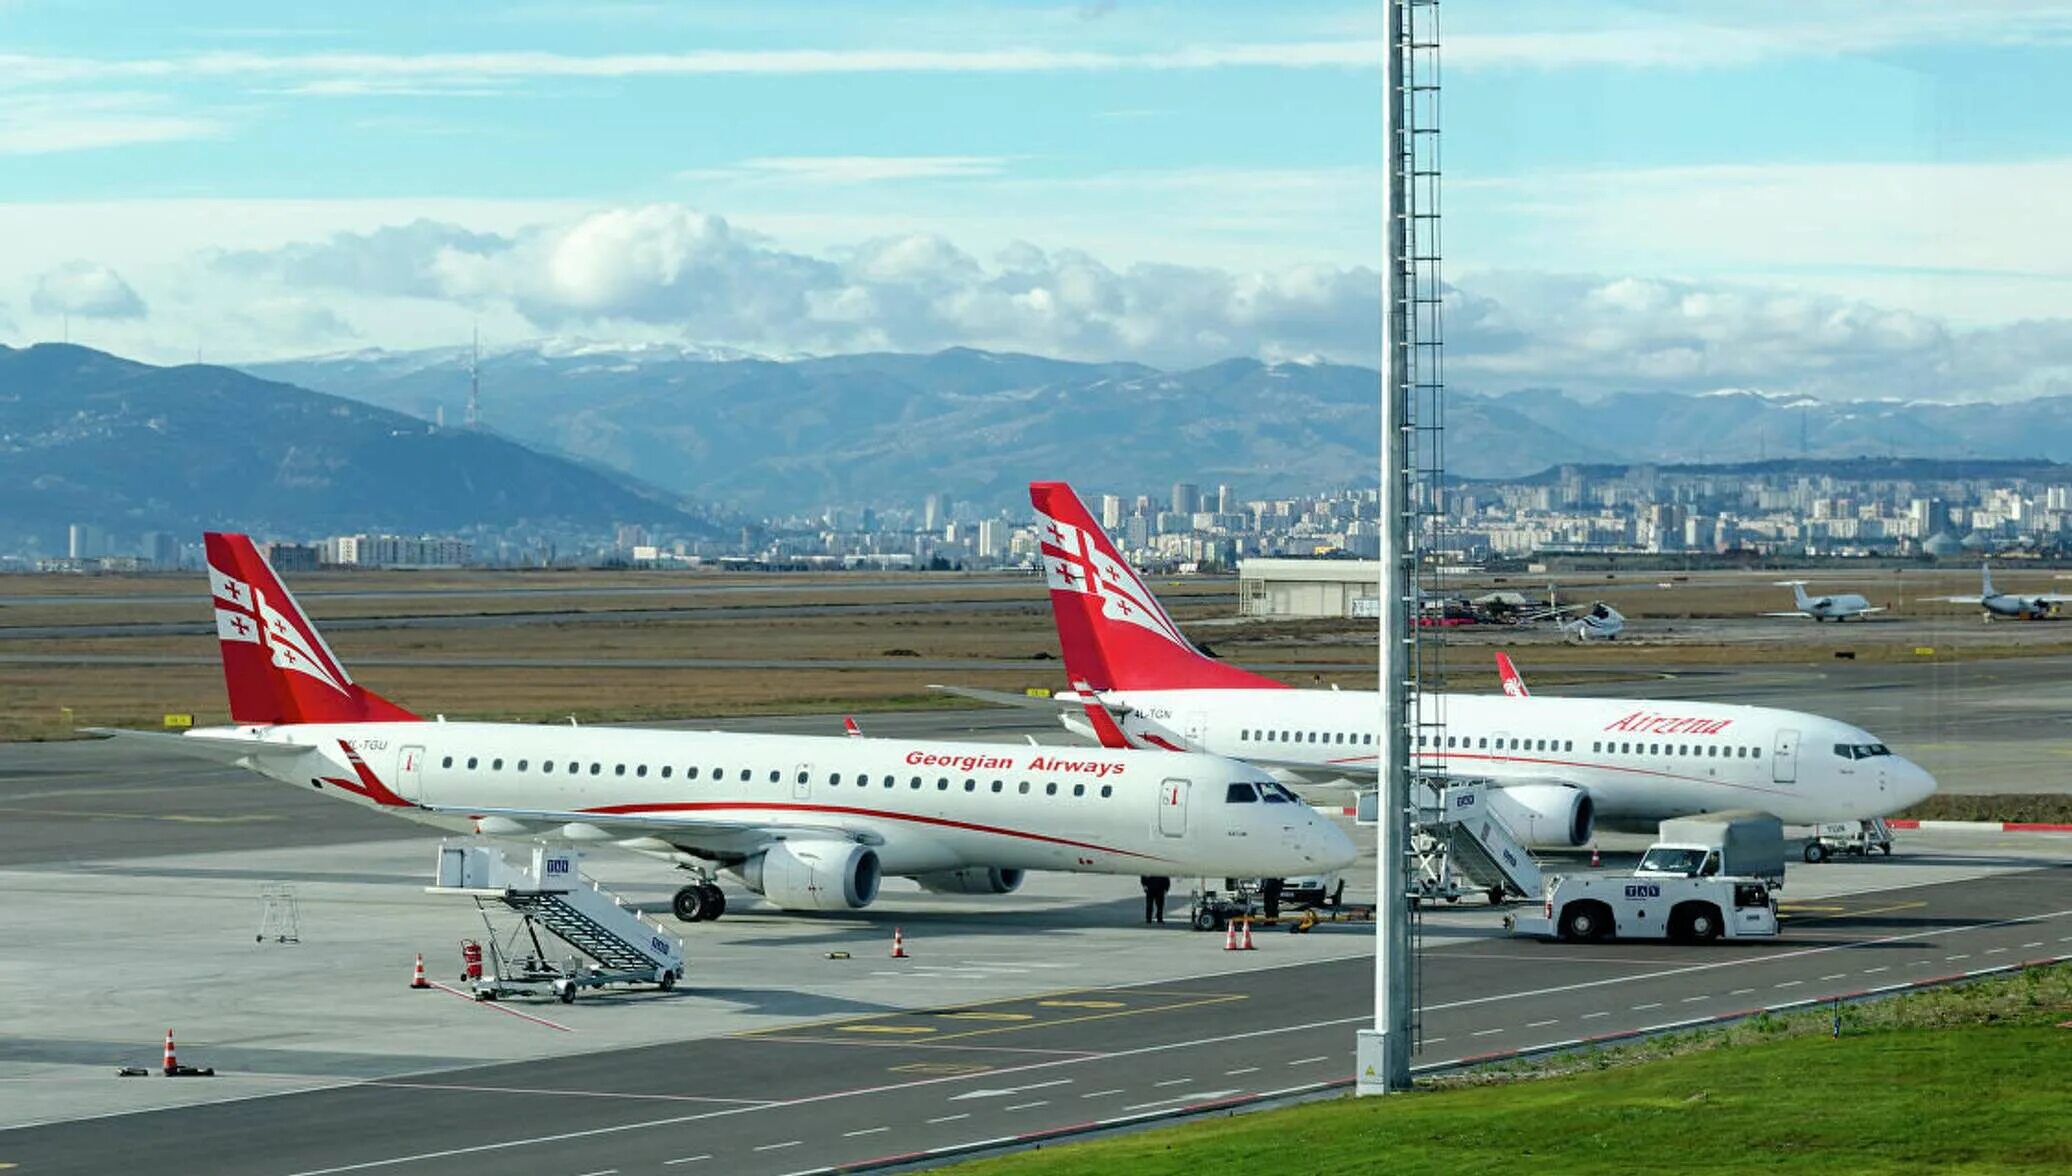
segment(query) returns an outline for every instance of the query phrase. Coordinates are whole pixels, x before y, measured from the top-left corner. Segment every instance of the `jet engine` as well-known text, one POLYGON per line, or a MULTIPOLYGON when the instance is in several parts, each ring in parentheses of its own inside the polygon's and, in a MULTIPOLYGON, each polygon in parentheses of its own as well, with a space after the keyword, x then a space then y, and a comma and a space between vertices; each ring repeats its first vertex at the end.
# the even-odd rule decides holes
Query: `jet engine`
POLYGON ((1490 806, 1519 839, 1530 848, 1562 848, 1589 844, 1594 830, 1595 806, 1589 794, 1580 788, 1552 783, 1506 786, 1490 793, 1490 806))
POLYGON ((748 859, 732 871, 745 886, 785 910, 843 910, 863 908, 876 899, 881 879, 880 859, 875 850, 859 844, 833 841, 782 841, 748 859))
POLYGON ((1024 880, 1025 870, 984 867, 968 867, 915 875, 914 880, 925 890, 932 893, 1001 895, 1016 892, 1024 880))

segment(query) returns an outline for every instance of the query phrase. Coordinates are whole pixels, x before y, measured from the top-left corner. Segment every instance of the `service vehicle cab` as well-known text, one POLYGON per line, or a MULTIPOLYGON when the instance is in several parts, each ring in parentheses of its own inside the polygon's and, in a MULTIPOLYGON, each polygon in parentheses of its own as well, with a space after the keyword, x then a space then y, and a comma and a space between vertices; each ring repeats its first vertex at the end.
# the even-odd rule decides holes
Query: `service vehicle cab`
POLYGON ((1516 934, 1575 941, 1626 939, 1661 939, 1694 944, 1718 939, 1772 937, 1779 931, 1772 889, 1763 879, 1751 877, 1653 877, 1582 875, 1556 878, 1548 889, 1541 913, 1507 916, 1506 925, 1516 934))

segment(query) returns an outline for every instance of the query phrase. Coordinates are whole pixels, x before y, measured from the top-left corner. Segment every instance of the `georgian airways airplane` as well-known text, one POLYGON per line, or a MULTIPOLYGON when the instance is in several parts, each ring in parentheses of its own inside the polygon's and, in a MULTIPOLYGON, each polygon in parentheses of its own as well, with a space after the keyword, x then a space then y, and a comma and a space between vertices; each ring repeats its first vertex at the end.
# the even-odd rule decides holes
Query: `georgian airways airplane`
MULTIPOLYGON (((1892 813, 1934 792, 1933 777, 1861 729, 1819 715, 1750 706, 1531 696, 1510 669, 1504 695, 1425 695, 1422 719, 1443 722, 1421 734, 1418 756, 1433 771, 1497 782, 1496 805, 1517 836, 1535 847, 1586 845, 1597 824, 1650 830, 1662 819, 1708 811, 1755 808, 1797 825, 1860 820, 1892 813)), ((1374 779, 1381 702, 1375 692, 1300 690, 1206 656, 1184 636, 1066 484, 1032 484, 1042 556, 1071 690, 1051 700, 1067 707, 1067 724, 1111 747, 1152 747, 1238 756, 1298 781, 1374 779)), ((1028 706, 1030 700, 980 691, 959 692, 1028 706)))
POLYGON ((1853 593, 1837 594, 1810 597, 1805 590, 1806 580, 1778 581, 1777 586, 1788 586, 1794 589, 1795 610, 1763 613, 1764 617, 1791 617, 1810 618, 1818 622, 1833 620, 1839 622, 1854 617, 1863 617, 1885 611, 1884 607, 1872 607, 1865 596, 1853 593))
POLYGON ((1355 858, 1347 835, 1253 766, 1210 755, 859 738, 426 721, 354 683, 258 550, 243 536, 210 533, 204 543, 233 726, 171 734, 102 730, 97 733, 246 768, 269 778, 451 831, 617 845, 672 861, 699 877, 674 895, 674 912, 686 922, 719 917, 725 905, 716 870, 786 910, 853 910, 871 904, 885 875, 908 877, 936 893, 1001 894, 1017 889, 1026 870, 1173 876, 1285 876, 1337 870, 1355 858))

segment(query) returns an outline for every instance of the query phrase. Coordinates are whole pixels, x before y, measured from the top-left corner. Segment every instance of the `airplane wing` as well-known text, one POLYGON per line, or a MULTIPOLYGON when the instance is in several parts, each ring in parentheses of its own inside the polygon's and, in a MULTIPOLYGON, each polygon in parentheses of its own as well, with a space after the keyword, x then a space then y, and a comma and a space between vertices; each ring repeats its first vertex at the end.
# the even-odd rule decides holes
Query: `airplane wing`
POLYGON ((1889 611, 1883 606, 1876 606, 1874 607, 1867 607, 1856 611, 1855 615, 1862 616, 1889 611))
POLYGON ((1802 610, 1793 610, 1791 611, 1767 612, 1756 614, 1762 617, 1793 618, 1805 619, 1814 616, 1810 613, 1802 610))
POLYGON ((1978 595, 1958 595, 1921 598, 1917 598, 1917 602, 1939 602, 1977 605, 1983 603, 1983 598, 1978 595))
POLYGON ((471 806, 422 803, 416 807, 432 814, 470 818, 482 833, 500 836, 557 833, 575 842, 657 838, 718 860, 743 857, 776 841, 806 837, 878 845, 885 840, 876 834, 809 819, 717 817, 700 812, 611 812, 471 806))
POLYGON ((316 751, 311 745, 283 742, 274 742, 253 738, 184 734, 92 727, 80 729, 81 733, 93 735, 146 749, 235 766, 250 758, 290 757, 316 751))

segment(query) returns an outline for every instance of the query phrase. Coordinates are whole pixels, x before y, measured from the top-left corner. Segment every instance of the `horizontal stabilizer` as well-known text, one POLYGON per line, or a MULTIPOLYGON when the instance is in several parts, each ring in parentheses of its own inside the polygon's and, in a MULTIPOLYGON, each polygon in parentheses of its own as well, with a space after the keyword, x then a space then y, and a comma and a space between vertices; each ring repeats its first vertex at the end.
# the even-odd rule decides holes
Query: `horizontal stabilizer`
POLYGON ((109 728, 82 728, 81 733, 112 739, 162 752, 232 765, 251 757, 291 757, 316 750, 309 745, 241 737, 195 734, 181 734, 109 728))

